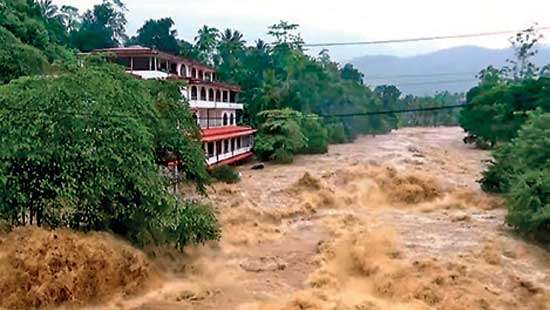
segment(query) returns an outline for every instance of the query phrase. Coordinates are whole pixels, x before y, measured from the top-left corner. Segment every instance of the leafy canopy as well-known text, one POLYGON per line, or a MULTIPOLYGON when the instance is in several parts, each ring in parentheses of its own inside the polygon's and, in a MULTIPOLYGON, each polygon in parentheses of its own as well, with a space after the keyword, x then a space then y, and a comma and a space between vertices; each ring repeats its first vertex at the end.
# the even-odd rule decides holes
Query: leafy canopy
POLYGON ((191 117, 177 118, 182 126, 177 128, 173 118, 166 120, 160 116, 173 113, 177 116, 187 113, 184 105, 172 106, 168 96, 156 86, 154 91, 141 81, 135 80, 121 69, 108 65, 91 65, 62 74, 46 77, 22 78, 0 88, 0 141, 3 146, 0 152, 0 216, 15 225, 22 225, 29 222, 52 227, 65 226, 85 230, 110 230, 141 244, 154 241, 164 241, 172 243, 184 243, 190 240, 202 241, 206 237, 193 237, 176 233, 182 223, 196 222, 194 234, 205 233, 208 238, 218 238, 217 224, 204 208, 200 211, 181 205, 166 190, 168 180, 161 175, 157 163, 163 159, 158 157, 171 153, 201 155, 201 158, 192 158, 185 169, 186 176, 203 186, 207 178, 201 146, 193 134, 191 117), (198 212, 206 219, 199 222, 186 218, 198 212), (162 141, 169 131, 175 136, 174 140, 162 141))
POLYGON ((137 31, 137 36, 133 37, 125 43, 126 46, 139 45, 157 49, 168 53, 177 54, 179 53, 180 49, 179 43, 177 39, 177 32, 174 28, 174 21, 170 18, 162 18, 157 20, 151 19, 146 21, 144 25, 137 31))

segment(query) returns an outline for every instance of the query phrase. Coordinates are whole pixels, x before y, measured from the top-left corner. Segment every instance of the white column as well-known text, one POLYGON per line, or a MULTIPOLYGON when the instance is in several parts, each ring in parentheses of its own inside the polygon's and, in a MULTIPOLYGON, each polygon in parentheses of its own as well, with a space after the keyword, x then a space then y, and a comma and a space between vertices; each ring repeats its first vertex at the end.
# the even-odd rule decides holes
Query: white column
POLYGON ((177 72, 177 76, 181 76, 181 63, 177 63, 177 70, 176 68, 177 72))

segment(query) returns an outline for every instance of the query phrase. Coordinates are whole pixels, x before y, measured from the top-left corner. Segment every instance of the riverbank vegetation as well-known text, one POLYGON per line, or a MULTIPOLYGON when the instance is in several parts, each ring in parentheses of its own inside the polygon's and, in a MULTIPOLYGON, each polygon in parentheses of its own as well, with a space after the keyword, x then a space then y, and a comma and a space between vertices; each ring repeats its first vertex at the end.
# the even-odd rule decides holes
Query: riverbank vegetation
POLYGON ((537 68, 530 60, 537 54, 536 45, 541 37, 533 27, 512 38, 512 43, 515 50, 515 59, 509 60, 508 65, 500 69, 490 67, 480 73, 480 84, 468 92, 468 107, 461 112, 460 119, 461 126, 471 135, 469 141, 494 148, 494 159, 481 181, 483 190, 504 194, 507 200, 509 210, 507 222, 521 233, 545 241, 550 241, 550 78, 547 74, 547 68, 537 68))

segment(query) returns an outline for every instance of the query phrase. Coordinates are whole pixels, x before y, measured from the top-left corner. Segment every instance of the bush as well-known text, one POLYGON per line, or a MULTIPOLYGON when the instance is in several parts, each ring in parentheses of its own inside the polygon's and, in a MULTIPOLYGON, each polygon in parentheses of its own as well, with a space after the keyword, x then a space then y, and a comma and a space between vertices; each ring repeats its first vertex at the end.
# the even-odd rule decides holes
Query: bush
POLYGON ((188 201, 175 210, 173 217, 175 220, 172 227, 175 228, 169 233, 172 235, 171 240, 175 240, 176 246, 180 249, 189 244, 195 244, 204 243, 211 240, 219 240, 221 236, 221 230, 212 206, 193 201, 188 201))
POLYGON ((300 150, 300 153, 311 154, 322 154, 328 152, 328 136, 327 129, 323 127, 318 116, 314 114, 308 114, 302 116, 301 123, 301 129, 307 140, 307 146, 300 150))
POLYGON ((530 119, 524 127, 518 132, 517 137, 510 142, 499 147, 494 153, 495 162, 484 175, 482 182, 483 190, 505 193, 508 202, 509 212, 507 222, 520 232, 538 237, 546 238, 550 232, 550 113, 543 113, 537 112, 530 115, 530 119))
POLYGON ((514 163, 512 159, 513 143, 508 143, 500 146, 492 153, 494 158, 487 170, 483 172, 483 176, 480 181, 482 190, 493 193, 504 193, 508 192, 511 186, 510 183, 516 173, 515 169, 518 163, 514 163))
POLYGON ((470 135, 475 136, 480 143, 485 143, 493 146, 500 142, 508 142, 517 136, 518 131, 525 123, 528 119, 528 112, 533 111, 539 108, 546 112, 550 111, 550 106, 548 98, 547 90, 550 85, 550 79, 546 78, 538 79, 527 79, 517 83, 503 83, 492 85, 481 85, 472 89, 468 94, 468 101, 469 105, 460 112, 460 124, 470 135))
POLYGON ((47 63, 46 58, 41 51, 29 45, 23 43, 12 34, 4 28, 0 26, 0 42, 3 42, 0 46, 0 84, 5 83, 22 76, 39 74, 44 72, 47 63))
POLYGON ((546 242, 550 242, 550 168, 543 170, 530 170, 517 178, 512 186, 511 192, 507 195, 508 209, 507 222, 521 233, 546 242))
POLYGON ((232 167, 228 165, 221 165, 223 166, 218 166, 213 168, 210 173, 213 178, 219 181, 224 182, 230 184, 238 183, 240 180, 240 176, 238 172, 232 167))
POLYGON ((272 160, 281 163, 291 163, 295 154, 300 150, 307 146, 307 139, 302 132, 300 125, 302 113, 288 109, 282 110, 270 110, 262 112, 258 114, 261 120, 261 125, 255 143, 255 151, 261 160, 272 160))
MULTIPOLYGON (((186 165, 183 170, 187 178, 196 182, 200 190, 208 180, 201 144, 186 127, 195 126, 190 116, 175 119, 161 118, 162 114, 186 115, 185 105, 175 105, 164 97, 169 108, 161 111, 157 109, 160 95, 153 97, 146 84, 133 78, 118 67, 105 65, 77 68, 72 72, 46 77, 22 78, 0 88, 0 161, 0 216, 15 225, 37 224, 52 227, 70 227, 81 230, 109 230, 140 244, 158 240, 173 228, 173 213, 180 208, 175 198, 166 189, 168 180, 159 173, 158 163, 162 160, 161 155, 174 154, 182 156, 186 165), (172 135, 176 137, 168 143, 162 143, 164 135, 172 135), (188 161, 189 156, 198 157, 188 161)), ((177 218, 183 223, 191 219, 177 218)), ((165 240, 172 243, 178 240, 165 240)))
POLYGON ((327 125, 327 137, 328 143, 333 144, 340 144, 344 143, 349 142, 349 141, 346 134, 345 126, 341 123, 334 123, 327 125))

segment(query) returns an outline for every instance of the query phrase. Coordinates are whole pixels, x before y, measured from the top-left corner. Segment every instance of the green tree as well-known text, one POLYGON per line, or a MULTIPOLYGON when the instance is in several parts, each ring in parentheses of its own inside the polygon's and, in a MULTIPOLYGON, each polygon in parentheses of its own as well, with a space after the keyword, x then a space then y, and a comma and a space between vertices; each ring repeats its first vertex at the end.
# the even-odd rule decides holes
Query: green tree
POLYGON ((5 0, 1 2, 0 11, 0 27, 4 28, 10 32, 23 43, 36 48, 44 53, 47 57, 49 61, 60 60, 66 60, 72 56, 62 45, 66 43, 67 35, 66 29, 55 14, 55 10, 50 5, 50 9, 42 14, 40 6, 37 2, 22 0, 5 0), (51 19, 46 16, 54 14, 51 19))
POLYGON ((242 63, 243 55, 245 52, 245 44, 246 42, 243 38, 243 34, 236 30, 227 29, 221 34, 215 58, 215 62, 218 70, 218 75, 225 80, 231 81, 242 74, 245 69, 242 63))
POLYGON ((195 47, 199 54, 198 55, 200 60, 208 64, 213 64, 214 60, 214 53, 217 46, 218 46, 219 30, 215 28, 204 25, 198 32, 197 36, 195 38, 195 47))
POLYGON ((507 199, 509 212, 507 218, 507 222, 521 232, 526 234, 536 236, 550 242, 550 113, 537 112, 531 114, 530 120, 519 132, 517 138, 503 145, 495 152, 494 161, 487 172, 485 172, 482 181, 483 188, 487 190, 505 193, 507 199))
POLYGON ((532 62, 533 57, 535 57, 538 52, 536 46, 543 37, 534 26, 533 26, 523 31, 519 32, 514 36, 510 38, 510 42, 513 48, 515 59, 507 59, 507 65, 501 70, 504 76, 513 81, 519 81, 525 79, 531 79, 537 77, 540 69, 532 62))
POLYGON ((174 28, 174 21, 170 18, 163 18, 156 20, 151 19, 146 21, 142 27, 137 32, 137 36, 131 38, 126 44, 127 46, 134 45, 140 45, 160 50, 168 53, 179 54, 180 48, 177 38, 177 32, 174 28))
POLYGON ((342 79, 346 80, 350 80, 360 84, 363 84, 364 74, 359 71, 355 68, 354 68, 352 64, 348 63, 340 70, 342 79))
POLYGON ((88 10, 83 14, 81 23, 79 28, 70 34, 70 39, 72 46, 82 51, 90 51, 95 49, 116 47, 121 45, 127 38, 125 33, 125 29, 127 22, 125 15, 126 9, 123 3, 118 0, 104 0, 101 4, 95 5, 92 10, 88 10))
MULTIPOLYGON (((84 68, 76 67, 66 73, 45 77, 20 79, 0 88, 0 141, 3 146, 0 152, 0 216, 15 225, 34 224, 56 227, 70 227, 83 230, 108 230, 124 236, 137 243, 164 242, 181 245, 187 242, 202 241, 220 236, 211 209, 181 205, 167 190, 167 179, 159 173, 157 151, 163 148, 173 152, 184 151, 183 142, 172 141, 159 145, 157 136, 167 129, 158 129, 156 125, 174 121, 161 119, 161 115, 177 112, 177 108, 166 108, 168 95, 161 96, 162 91, 151 91, 150 87, 126 74, 120 67, 88 65, 84 68)), ((181 130, 191 125, 170 129, 181 139, 195 139, 181 130)), ((200 142, 188 141, 185 147, 200 147, 200 142)), ((199 169, 199 161, 188 163, 199 169)), ((188 123, 189 119, 181 118, 179 124, 188 123)), ((201 151, 204 168, 204 155, 201 151)))
POLYGON ((179 40, 178 44, 180 47, 180 51, 179 49, 178 55, 184 58, 200 61, 200 54, 193 44, 184 40, 179 40))
POLYGON ((487 143, 493 146, 499 142, 506 142, 515 137, 519 128, 526 122, 528 112, 540 107, 544 110, 548 111, 547 101, 540 96, 550 80, 544 75, 539 77, 539 69, 530 61, 537 53, 536 46, 541 37, 533 27, 519 33, 511 39, 516 58, 508 61, 508 65, 498 72, 493 66, 479 73, 480 82, 478 86, 470 90, 467 95, 467 101, 470 105, 461 112, 460 119, 460 125, 478 142, 487 143))
POLYGON ((23 43, 10 32, 0 26, 0 41, 2 44, 0 47, 0 84, 6 83, 21 76, 34 75, 43 73, 47 66, 47 61, 44 55, 37 49, 29 45, 23 43))
POLYGON ((304 42, 300 34, 295 32, 298 30, 299 26, 298 24, 292 24, 286 21, 280 21, 280 22, 269 27, 268 35, 273 36, 275 40, 273 43, 274 45, 288 48, 293 49, 302 50, 304 42))
POLYGON ((326 128, 322 125, 321 120, 317 115, 313 114, 309 114, 307 115, 303 115, 301 121, 301 129, 307 141, 307 145, 303 149, 299 151, 300 153, 311 154, 320 154, 328 152, 328 132, 326 128))
POLYGON ((307 139, 302 132, 300 124, 302 116, 299 112, 287 109, 281 110, 269 110, 259 113, 259 117, 263 119, 256 139, 255 150, 258 156, 263 160, 272 160, 279 163, 291 163, 296 153, 301 149, 307 146, 307 139))

